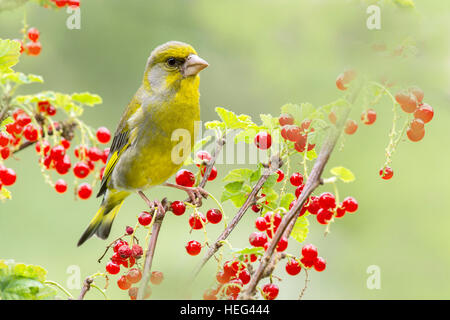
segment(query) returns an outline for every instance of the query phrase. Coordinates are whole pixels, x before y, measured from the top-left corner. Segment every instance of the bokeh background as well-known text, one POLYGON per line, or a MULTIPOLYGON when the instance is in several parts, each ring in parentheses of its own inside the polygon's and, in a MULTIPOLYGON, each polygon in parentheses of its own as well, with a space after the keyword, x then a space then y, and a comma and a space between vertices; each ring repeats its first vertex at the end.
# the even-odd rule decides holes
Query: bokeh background
MULTIPOLYGON (((15 70, 43 75, 46 83, 32 86, 22 93, 49 89, 68 93, 89 91, 103 96, 104 104, 85 111, 83 119, 93 127, 104 125, 114 130, 123 109, 140 84, 146 59, 154 47, 169 40, 190 42, 211 65, 202 73, 201 90, 202 120, 215 120, 214 106, 222 106, 257 118, 260 113, 279 114, 279 107, 285 103, 311 102, 315 105, 325 104, 340 96, 334 82, 337 75, 347 67, 355 66, 370 73, 382 72, 396 80, 399 86, 419 85, 425 92, 425 100, 435 109, 435 118, 427 127, 425 139, 417 144, 403 140, 393 158, 394 178, 388 182, 379 178, 378 171, 383 164, 392 119, 391 104, 385 99, 377 106, 378 120, 372 127, 360 126, 356 135, 345 138, 332 156, 327 168, 343 164, 355 173, 357 180, 350 184, 340 184, 340 194, 356 196, 361 207, 358 212, 333 224, 329 236, 323 237, 324 228, 311 219, 311 230, 307 241, 315 244, 328 263, 326 272, 310 272, 311 280, 305 295, 305 299, 450 299, 450 242, 448 228, 450 221, 449 74, 450 62, 449 57, 450 3, 444 0, 416 1, 416 9, 382 9, 382 30, 370 31, 365 26, 367 2, 351 1, 212 1, 206 0, 176 1, 147 1, 91 0, 82 2, 80 30, 68 30, 65 24, 68 15, 62 10, 56 12, 30 4, 13 11, 0 13, 0 38, 19 38, 25 9, 28 24, 41 30, 42 54, 36 58, 24 57, 15 70), (370 49, 372 43, 383 40, 391 50, 409 36, 416 40, 417 56, 387 61, 376 57, 370 49), (381 269, 381 290, 370 290, 366 287, 367 267, 375 264, 381 269)), ((0 205, 0 257, 43 266, 48 270, 48 277, 66 286, 68 266, 80 266, 82 279, 105 268, 95 260, 103 253, 106 242, 94 238, 78 249, 75 244, 100 203, 93 197, 87 201, 75 201, 71 192, 59 196, 45 183, 39 171, 35 151, 31 148, 6 163, 17 171, 18 181, 12 188, 13 200, 0 205)), ((189 234, 188 215, 177 217, 169 213, 162 228, 153 267, 164 272, 165 281, 153 289, 152 299, 201 298, 202 291, 214 282, 215 262, 208 263, 191 292, 186 291, 186 282, 201 256, 187 256, 183 245, 190 239, 204 240, 202 231, 189 234)), ((146 208, 138 196, 131 196, 124 205, 112 229, 112 237, 121 234, 126 225, 135 225, 136 215, 146 208)), ((279 298, 296 299, 304 281, 304 272, 295 277, 287 276, 283 262, 275 273, 283 278, 279 298)), ((247 246, 249 233, 253 231, 254 212, 249 212, 229 240, 237 247, 247 246)), ((151 198, 185 199, 185 194, 165 188, 154 188, 148 193, 151 198)), ((233 166, 219 165, 219 178, 207 188, 214 194, 220 196, 220 180, 233 166)), ((108 296, 117 300, 128 297, 112 284, 108 290, 108 296)), ((221 226, 208 226, 208 237, 213 240, 220 232, 221 226)), ((301 246, 291 239, 288 251, 298 255, 301 246)), ((230 203, 225 203, 226 214, 231 218, 236 210, 230 203)), ((351 116, 358 120, 362 109, 357 106, 351 116)), ((102 298, 98 292, 92 290, 86 298, 102 298)), ((80 290, 70 290, 75 296, 80 290)))

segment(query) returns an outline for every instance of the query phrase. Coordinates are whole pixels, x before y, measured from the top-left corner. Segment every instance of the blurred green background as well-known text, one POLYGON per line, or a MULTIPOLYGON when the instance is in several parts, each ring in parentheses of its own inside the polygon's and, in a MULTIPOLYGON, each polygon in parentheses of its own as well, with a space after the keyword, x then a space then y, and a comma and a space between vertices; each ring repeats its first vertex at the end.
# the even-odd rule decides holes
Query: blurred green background
MULTIPOLYGON (((287 102, 323 105, 340 96, 334 82, 337 75, 350 65, 374 73, 385 73, 396 80, 399 86, 419 85, 425 91, 425 100, 435 109, 435 118, 427 127, 425 139, 418 143, 402 142, 393 158, 394 178, 388 182, 378 178, 378 170, 383 164, 392 119, 391 106, 385 98, 376 107, 379 120, 371 127, 360 126, 355 136, 346 137, 343 149, 337 148, 326 168, 344 164, 356 174, 355 183, 340 185, 341 196, 352 195, 358 199, 360 208, 357 214, 348 216, 332 225, 330 234, 324 239, 324 228, 312 220, 308 241, 318 246, 320 255, 327 259, 327 270, 322 273, 310 272, 311 280, 305 295, 305 299, 450 299, 450 245, 448 229, 450 223, 449 114, 449 56, 450 5, 448 1, 417 1, 416 10, 382 10, 382 30, 370 31, 365 26, 367 3, 345 1, 207 1, 145 1, 91 0, 82 2, 80 30, 68 30, 65 23, 68 16, 63 9, 56 12, 30 4, 13 11, 0 13, 0 38, 20 38, 21 21, 26 8, 28 24, 41 30, 42 54, 38 57, 24 57, 15 70, 42 75, 46 82, 42 85, 35 85, 22 92, 33 92, 49 89, 68 93, 88 91, 102 95, 103 105, 85 111, 83 119, 93 127, 104 125, 114 130, 123 109, 140 84, 146 59, 154 47, 169 40, 189 42, 211 66, 202 73, 201 90, 202 120, 215 120, 214 106, 222 106, 257 118, 260 113, 279 114, 279 107, 287 102), (409 35, 417 40, 418 56, 387 63, 368 50, 372 42, 384 40, 391 50, 409 35), (370 290, 366 287, 367 267, 375 264, 381 269, 381 290, 370 290)), ((18 160, 8 160, 6 164, 16 170, 19 180, 12 188, 13 200, 0 205, 0 257, 43 266, 48 270, 48 277, 66 286, 68 266, 75 265, 81 267, 81 279, 105 268, 96 262, 107 242, 94 238, 78 249, 75 244, 100 203, 93 197, 87 201, 74 201, 71 192, 59 196, 45 183, 39 171, 35 152, 32 148, 18 154, 18 160)), ((165 280, 161 285, 153 287, 152 299, 201 298, 202 291, 214 281, 215 263, 211 261, 190 293, 185 290, 191 272, 201 258, 188 256, 183 248, 189 239, 204 240, 202 231, 189 234, 188 215, 178 217, 168 214, 162 228, 153 267, 164 272, 165 280)), ((113 227, 111 238, 122 233, 125 226, 135 224, 135 216, 146 207, 138 196, 131 196, 125 203, 113 227)), ((275 273, 283 278, 279 298, 296 299, 304 282, 304 271, 294 278, 286 275, 283 262, 275 273)), ((229 240, 237 247, 247 246, 249 233, 253 231, 254 212, 249 212, 229 240)), ((150 198, 184 199, 184 193, 158 187, 148 193, 150 198)), ((108 290, 109 297, 118 299, 128 298, 114 283, 108 290)), ((220 226, 208 226, 208 237, 213 240, 222 230, 220 226)), ((208 185, 210 192, 220 197, 220 179, 208 185)), ((287 251, 298 255, 301 246, 291 240, 287 251)), ((234 166, 219 165, 219 178, 234 166)), ((236 210, 227 202, 224 208, 230 218, 236 210)), ((351 116, 358 120, 362 109, 357 106, 351 116)), ((86 298, 102 298, 98 292, 91 291, 86 298)), ((80 290, 70 290, 76 296, 80 290)))

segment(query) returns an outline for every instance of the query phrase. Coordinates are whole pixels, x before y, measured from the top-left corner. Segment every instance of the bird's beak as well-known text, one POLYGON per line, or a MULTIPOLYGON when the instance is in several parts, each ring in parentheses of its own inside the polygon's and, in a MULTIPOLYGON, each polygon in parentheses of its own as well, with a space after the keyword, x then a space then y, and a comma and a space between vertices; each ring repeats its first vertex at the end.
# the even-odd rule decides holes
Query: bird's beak
POLYGON ((203 59, 196 55, 192 54, 190 55, 189 55, 185 62, 183 67, 184 73, 183 73, 185 77, 196 75, 202 70, 209 66, 209 64, 203 59))

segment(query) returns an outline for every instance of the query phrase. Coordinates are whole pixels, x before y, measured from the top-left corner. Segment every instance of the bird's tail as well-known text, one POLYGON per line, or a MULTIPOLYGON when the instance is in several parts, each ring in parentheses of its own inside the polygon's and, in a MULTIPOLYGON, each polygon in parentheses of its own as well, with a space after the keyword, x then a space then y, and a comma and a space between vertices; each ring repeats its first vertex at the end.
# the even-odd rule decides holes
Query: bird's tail
POLYGON ((106 239, 109 235, 111 228, 113 222, 116 215, 122 206, 124 199, 131 193, 123 191, 112 191, 108 190, 105 196, 99 209, 94 217, 89 224, 87 228, 79 240, 77 246, 81 246, 84 242, 90 238, 95 234, 102 239, 106 239))

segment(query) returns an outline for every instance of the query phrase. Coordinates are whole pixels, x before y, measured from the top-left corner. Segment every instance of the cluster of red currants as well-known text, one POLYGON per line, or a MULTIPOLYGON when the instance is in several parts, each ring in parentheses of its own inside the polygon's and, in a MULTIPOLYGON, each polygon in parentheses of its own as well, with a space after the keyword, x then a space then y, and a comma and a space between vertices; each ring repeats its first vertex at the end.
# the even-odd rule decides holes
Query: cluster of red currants
MULTIPOLYGON (((188 222, 192 230, 196 230, 203 229, 207 223, 217 224, 221 221, 223 216, 222 212, 218 209, 213 208, 208 210, 205 217, 202 213, 198 211, 194 211, 189 218, 188 222)), ((196 240, 192 240, 187 243, 185 247, 188 254, 194 256, 199 254, 202 248, 202 244, 196 240)), ((171 204, 171 209, 175 215, 180 215, 184 213, 185 209, 184 204, 180 201, 176 201, 171 204), (180 214, 181 210, 183 213, 180 214)))
MULTIPOLYGON (((50 170, 54 169, 59 175, 63 175, 67 174, 72 166, 71 161, 67 151, 71 146, 71 142, 62 137, 58 141, 53 147, 48 140, 41 139, 45 135, 43 129, 31 117, 38 118, 44 115, 53 117, 56 113, 56 108, 47 101, 39 101, 37 104, 37 112, 35 116, 29 114, 22 109, 16 109, 13 113, 13 122, 6 124, 6 132, 0 132, 0 155, 3 160, 8 159, 12 152, 19 149, 24 143, 35 143, 35 150, 40 156, 39 161, 45 169, 50 170)), ((109 154, 109 148, 102 150, 94 146, 90 147, 84 146, 77 146, 74 150, 74 155, 79 160, 73 167, 74 176, 80 179, 86 178, 90 172, 95 171, 95 163, 100 161, 105 165, 109 154)), ((80 199, 88 199, 92 193, 92 186, 87 183, 83 183, 78 186, 77 193, 80 199)), ((111 135, 108 129, 104 127, 97 128, 96 136, 98 142, 104 144, 110 141, 111 135)), ((59 178, 54 185, 55 189, 59 193, 63 193, 67 191, 67 184, 65 180, 59 178)), ((10 169, 8 176, 3 183, 5 185, 12 185, 16 180, 14 171, 10 169)), ((59 131, 62 128, 56 120, 49 126, 48 133, 53 135, 53 130, 59 131)), ((100 171, 100 180, 104 169, 103 166, 100 171)))
POLYGON ((431 106, 423 102, 424 92, 420 88, 416 87, 412 87, 397 93, 395 96, 396 101, 398 102, 404 112, 409 113, 414 115, 414 119, 411 121, 407 130, 407 136, 410 141, 416 142, 422 140, 425 134, 425 124, 431 121, 434 115, 434 111, 431 106))
MULTIPOLYGON (((122 265, 127 271, 117 279, 117 286, 122 290, 128 290, 129 297, 133 300, 137 299, 138 287, 133 287, 134 284, 138 284, 142 278, 142 273, 140 267, 134 267, 137 260, 141 258, 143 254, 143 248, 138 244, 131 245, 126 241, 122 239, 118 239, 114 244, 113 249, 113 254, 106 266, 106 270, 108 274, 113 275, 119 274, 122 265)), ((152 271, 150 278, 150 283, 157 285, 163 281, 164 277, 163 273, 158 271, 152 271)), ((150 217, 150 222, 147 221, 148 217, 143 220, 140 218, 144 213, 138 217, 139 223, 145 226, 149 224, 151 221, 151 216, 147 213, 150 217)), ((126 234, 130 236, 134 237, 134 228, 127 226, 126 229, 126 234)), ((147 299, 151 293, 151 289, 149 285, 147 285, 145 291, 144 298, 147 299)))
POLYGON ((281 135, 284 139, 289 141, 294 142, 294 146, 295 150, 299 152, 309 151, 315 148, 315 144, 308 143, 308 134, 313 132, 316 130, 310 127, 311 125, 311 120, 305 120, 298 126, 294 124, 295 120, 290 114, 283 114, 279 116, 279 121, 281 128, 281 135))
POLYGON ((206 300, 215 300, 219 298, 224 298, 232 300, 236 300, 244 285, 249 283, 251 279, 251 275, 248 269, 249 265, 257 260, 257 256, 254 254, 243 256, 243 260, 235 259, 224 263, 220 271, 216 274, 217 286, 213 289, 209 289, 204 292, 203 298, 206 300))
POLYGON ((358 204, 355 198, 351 197, 347 197, 343 200, 341 204, 337 205, 335 196, 332 193, 326 192, 318 196, 311 196, 308 200, 306 204, 302 209, 300 215, 301 216, 307 211, 311 214, 316 216, 317 221, 321 224, 326 225, 330 223, 333 218, 340 218, 344 216, 346 212, 351 213, 356 212, 358 208, 358 204))
POLYGON ((28 41, 24 45, 23 41, 17 39, 14 41, 18 41, 21 45, 20 52, 21 53, 25 52, 27 55, 32 56, 38 56, 41 52, 41 43, 38 41, 40 36, 40 33, 38 29, 33 27, 28 29, 27 34, 28 41))
POLYGON ((313 267, 316 271, 321 272, 325 270, 326 266, 326 260, 323 258, 318 256, 318 251, 316 247, 311 244, 307 244, 302 247, 301 254, 302 258, 290 258, 286 264, 285 269, 288 274, 294 276, 300 273, 302 268, 309 269, 313 267))

